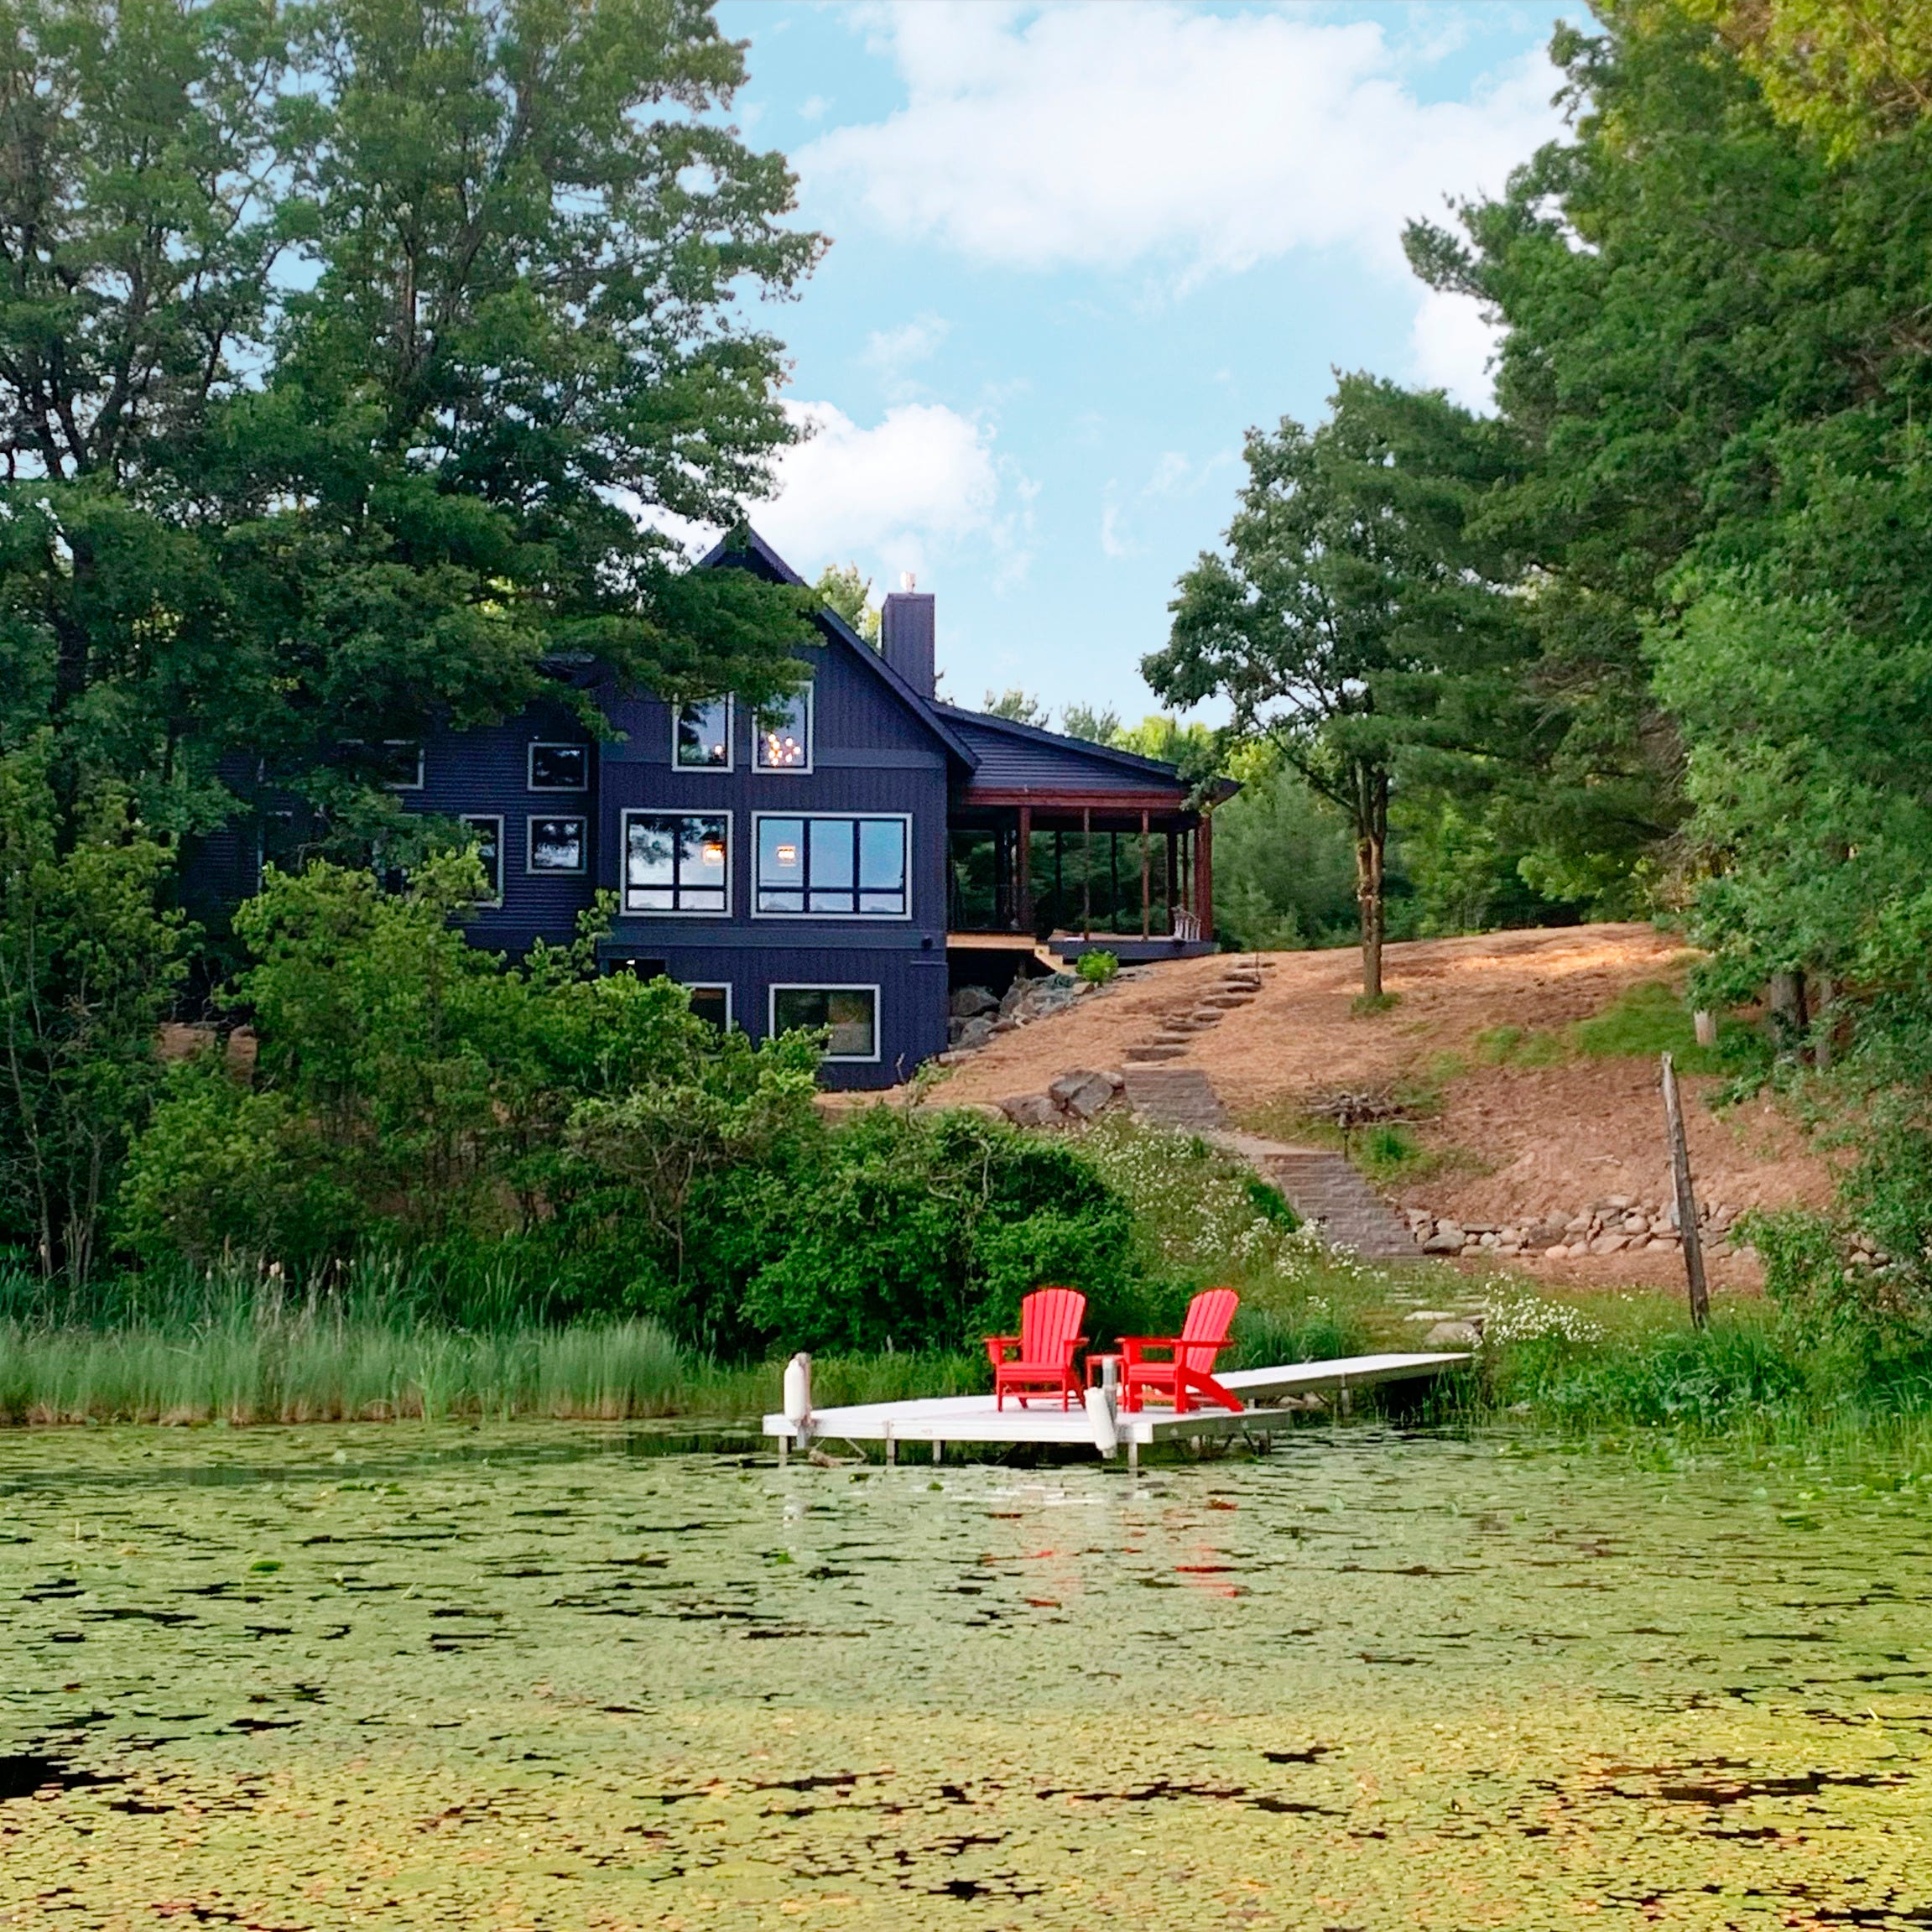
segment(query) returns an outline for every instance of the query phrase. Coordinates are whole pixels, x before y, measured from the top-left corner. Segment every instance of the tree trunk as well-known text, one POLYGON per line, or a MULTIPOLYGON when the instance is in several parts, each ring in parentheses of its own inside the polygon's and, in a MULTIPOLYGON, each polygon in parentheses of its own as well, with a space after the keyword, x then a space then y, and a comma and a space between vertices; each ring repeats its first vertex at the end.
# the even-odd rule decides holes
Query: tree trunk
POLYGON ((1364 772, 1357 785, 1356 862, 1365 999, 1379 999, 1383 993, 1382 961, 1384 926, 1384 868, 1389 781, 1385 772, 1364 772))

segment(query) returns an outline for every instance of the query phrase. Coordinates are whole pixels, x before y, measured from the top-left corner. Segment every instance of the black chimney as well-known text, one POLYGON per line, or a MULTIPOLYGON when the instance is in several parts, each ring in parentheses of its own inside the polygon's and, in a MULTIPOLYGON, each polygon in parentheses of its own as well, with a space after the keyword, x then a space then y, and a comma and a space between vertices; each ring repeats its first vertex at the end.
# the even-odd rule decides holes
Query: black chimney
POLYGON ((907 588, 886 596, 883 607, 881 638, 883 655, 888 664, 923 698, 932 699, 935 688, 935 597, 930 594, 915 594, 912 589, 914 581, 909 574, 902 579, 907 588))

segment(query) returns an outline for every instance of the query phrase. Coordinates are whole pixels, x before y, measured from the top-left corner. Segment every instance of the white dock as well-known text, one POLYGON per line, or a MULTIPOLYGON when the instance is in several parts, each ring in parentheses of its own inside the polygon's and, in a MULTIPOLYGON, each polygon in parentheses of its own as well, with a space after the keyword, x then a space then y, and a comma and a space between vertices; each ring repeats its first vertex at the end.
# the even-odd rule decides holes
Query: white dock
POLYGON ((1281 1427, 1287 1419, 1282 1409, 1268 1406, 1286 1398, 1332 1393, 1345 1401, 1351 1392, 1391 1382, 1430 1377, 1471 1358, 1466 1352, 1375 1355, 1230 1372, 1216 1378, 1246 1405, 1239 1413, 1211 1405, 1177 1415, 1168 1407, 1118 1411, 1107 1391, 1089 1389, 1085 1408, 1062 1409, 1057 1399, 1037 1396, 1023 1407, 1011 1395, 1002 1410, 991 1394, 919 1399, 826 1409, 802 1416, 767 1414, 763 1433, 778 1439, 780 1454, 820 1439, 884 1442, 889 1461, 901 1443, 933 1444, 935 1461, 947 1442, 1054 1445, 1090 1447, 1109 1457, 1124 1446, 1133 1466, 1141 1447, 1164 1440, 1264 1432, 1281 1427))

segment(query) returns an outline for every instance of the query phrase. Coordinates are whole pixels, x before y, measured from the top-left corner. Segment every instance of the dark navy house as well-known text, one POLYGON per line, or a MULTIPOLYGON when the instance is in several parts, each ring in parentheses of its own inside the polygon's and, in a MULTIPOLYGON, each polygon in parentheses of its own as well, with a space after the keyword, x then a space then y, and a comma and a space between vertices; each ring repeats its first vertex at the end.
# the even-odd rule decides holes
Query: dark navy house
MULTIPOLYGON (((615 736, 597 742, 564 704, 534 706, 513 721, 402 747, 396 787, 409 807, 460 820, 474 830, 495 893, 468 929, 476 943, 516 955, 540 938, 563 944, 599 890, 615 894, 616 919, 599 952, 610 969, 668 976, 690 988, 695 1010, 757 1036, 799 1027, 827 1029, 826 1085, 852 1088, 893 1085, 947 1046, 951 989, 1058 966, 1091 945, 1143 959, 1209 950, 1210 825, 1171 765, 962 710, 935 699, 935 599, 908 591, 885 599, 881 648, 870 647, 829 609, 820 613, 810 683, 777 729, 730 699, 678 706, 650 695, 598 691, 615 736)), ((750 534, 705 561, 802 582, 763 541, 750 534)))

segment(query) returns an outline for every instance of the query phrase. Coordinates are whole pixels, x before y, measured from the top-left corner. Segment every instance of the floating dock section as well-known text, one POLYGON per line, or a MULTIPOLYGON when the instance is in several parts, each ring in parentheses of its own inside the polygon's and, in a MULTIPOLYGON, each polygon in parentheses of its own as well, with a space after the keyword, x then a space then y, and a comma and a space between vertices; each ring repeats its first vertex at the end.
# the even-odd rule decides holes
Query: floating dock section
POLYGON ((1087 1389, 1085 1407, 1062 1408, 1056 1398, 1036 1397, 1023 1408, 1011 1395, 1002 1409, 991 1394, 855 1405, 813 1411, 809 1402, 809 1373, 799 1375, 797 1358, 788 1373, 788 1411, 763 1418, 763 1434, 777 1439, 781 1456, 819 1440, 884 1443, 889 1461, 901 1444, 930 1444, 936 1461, 946 1444, 1040 1444, 1090 1448, 1109 1458, 1124 1448, 1131 1467, 1138 1465, 1139 1448, 1165 1440, 1269 1433, 1287 1419, 1281 1403, 1312 1395, 1334 1396, 1344 1405, 1351 1392, 1393 1382, 1429 1378, 1472 1358, 1467 1352, 1375 1355, 1226 1372, 1216 1380, 1245 1403, 1242 1410, 1195 1407, 1178 1416, 1168 1407, 1120 1411, 1110 1390, 1087 1389))

